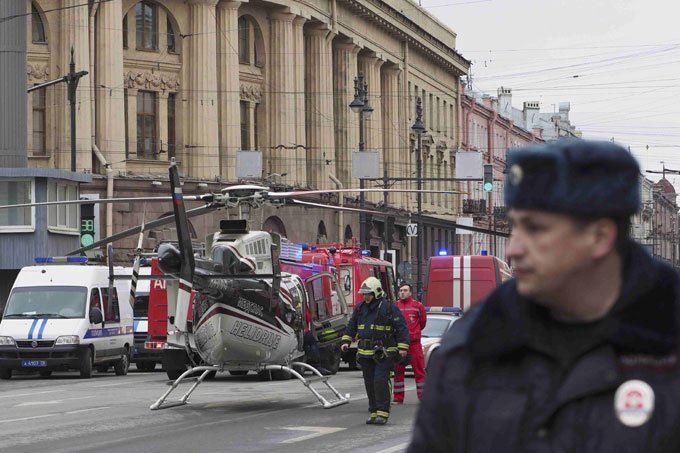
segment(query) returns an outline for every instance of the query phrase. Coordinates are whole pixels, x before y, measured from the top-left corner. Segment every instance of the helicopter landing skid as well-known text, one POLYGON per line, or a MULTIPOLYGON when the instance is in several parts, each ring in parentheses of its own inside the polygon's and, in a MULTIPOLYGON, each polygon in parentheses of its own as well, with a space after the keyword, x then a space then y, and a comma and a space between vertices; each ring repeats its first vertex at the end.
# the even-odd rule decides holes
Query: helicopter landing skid
POLYGON ((157 410, 186 405, 189 397, 199 384, 201 384, 206 376, 212 371, 220 371, 220 367, 216 366, 197 366, 199 367, 194 367, 186 371, 175 380, 170 387, 155 403, 150 406, 150 410, 157 410), (201 370, 202 374, 186 393, 178 400, 167 404, 163 404, 167 398, 178 386, 183 380, 201 370))
POLYGON ((332 408, 341 405, 349 403, 350 399, 350 394, 341 395, 328 381, 331 376, 324 376, 312 366, 306 363, 300 362, 293 362, 290 366, 300 367, 309 370, 314 374, 311 378, 306 378, 290 367, 282 365, 267 365, 262 368, 265 370, 284 370, 289 372, 296 378, 302 382, 314 395, 325 409, 332 408), (334 395, 334 399, 327 399, 318 392, 311 384, 315 382, 323 382, 326 386, 334 395))

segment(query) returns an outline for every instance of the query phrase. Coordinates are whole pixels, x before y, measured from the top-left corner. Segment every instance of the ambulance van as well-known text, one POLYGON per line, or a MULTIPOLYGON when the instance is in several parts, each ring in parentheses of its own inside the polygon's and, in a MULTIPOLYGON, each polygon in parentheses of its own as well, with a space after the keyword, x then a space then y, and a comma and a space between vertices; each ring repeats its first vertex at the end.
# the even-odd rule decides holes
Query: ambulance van
MULTIPOLYGON (((133 343, 133 311, 129 302, 130 280, 115 280, 109 292, 109 267, 100 265, 52 264, 55 260, 50 257, 35 260, 40 264, 21 268, 8 298, 0 325, 0 379, 10 379, 14 370, 37 371, 44 377, 50 376, 53 371, 78 369, 82 378, 91 378, 94 369, 105 372, 112 364, 116 375, 127 375, 133 343)), ((68 263, 86 261, 86 257, 68 257, 68 263)), ((123 267, 114 267, 114 275, 123 273, 123 267)))

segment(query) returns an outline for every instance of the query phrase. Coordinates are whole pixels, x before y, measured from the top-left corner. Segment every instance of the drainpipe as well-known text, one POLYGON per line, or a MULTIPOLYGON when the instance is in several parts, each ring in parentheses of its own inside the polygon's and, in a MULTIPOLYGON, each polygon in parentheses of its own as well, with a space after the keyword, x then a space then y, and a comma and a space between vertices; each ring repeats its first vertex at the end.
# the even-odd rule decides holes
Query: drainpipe
MULTIPOLYGON (((344 228, 343 211, 339 209, 338 214, 338 241, 342 244, 344 244, 344 228)), ((343 185, 333 174, 329 174, 329 178, 333 181, 338 189, 343 189, 343 185)), ((344 207, 344 194, 341 192, 339 192, 339 203, 340 207, 344 207)))
MULTIPOLYGON (((95 25, 96 15, 101 0, 93 4, 89 17, 89 40, 90 62, 90 81, 91 117, 91 137, 92 149, 100 164, 104 166, 106 170, 107 182, 107 191, 106 198, 113 198, 113 185, 114 181, 113 174, 113 170, 96 144, 96 107, 95 84, 95 25)), ((106 236, 113 236, 113 203, 106 203, 106 236)))

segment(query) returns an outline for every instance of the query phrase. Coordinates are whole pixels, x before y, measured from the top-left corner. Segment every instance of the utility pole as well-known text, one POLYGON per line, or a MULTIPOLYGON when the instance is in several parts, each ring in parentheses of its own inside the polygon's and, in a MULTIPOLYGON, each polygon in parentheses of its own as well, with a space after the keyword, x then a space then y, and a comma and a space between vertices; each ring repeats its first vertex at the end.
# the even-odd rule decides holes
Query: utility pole
POLYGON ((55 84, 65 82, 68 90, 68 98, 70 106, 70 131, 71 153, 71 171, 76 172, 76 110, 77 88, 80 78, 88 74, 88 71, 83 71, 75 72, 74 50, 71 46, 71 58, 69 66, 69 73, 64 76, 32 87, 27 90, 29 93, 35 90, 42 89, 55 84))
POLYGON ((418 96, 416 99, 416 119, 411 128, 417 135, 416 165, 417 193, 416 192, 417 203, 417 278, 416 293, 418 298, 422 300, 422 266, 423 242, 422 209, 422 195, 420 191, 422 190, 422 157, 421 153, 422 139, 422 133, 426 130, 422 118, 422 99, 418 96))
MULTIPOLYGON (((354 80, 355 97, 349 106, 354 112, 359 114, 359 152, 365 152, 365 118, 369 117, 373 110, 368 101, 368 86, 365 80, 363 73, 359 72, 358 76, 354 80)), ((363 191, 360 191, 360 240, 363 248, 368 248, 367 237, 367 232, 365 208, 365 195, 363 191)), ((364 189, 364 179, 360 177, 360 189, 364 189)))

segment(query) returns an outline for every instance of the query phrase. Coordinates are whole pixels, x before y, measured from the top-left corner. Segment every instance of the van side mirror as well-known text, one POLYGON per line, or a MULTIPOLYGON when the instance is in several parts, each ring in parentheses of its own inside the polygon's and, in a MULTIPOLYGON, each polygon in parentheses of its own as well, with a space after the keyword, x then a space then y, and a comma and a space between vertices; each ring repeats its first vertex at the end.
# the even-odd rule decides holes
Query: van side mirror
POLYGON ((94 307, 90 309, 89 315, 89 319, 92 324, 99 324, 103 322, 103 316, 102 312, 99 308, 95 307, 94 307))

